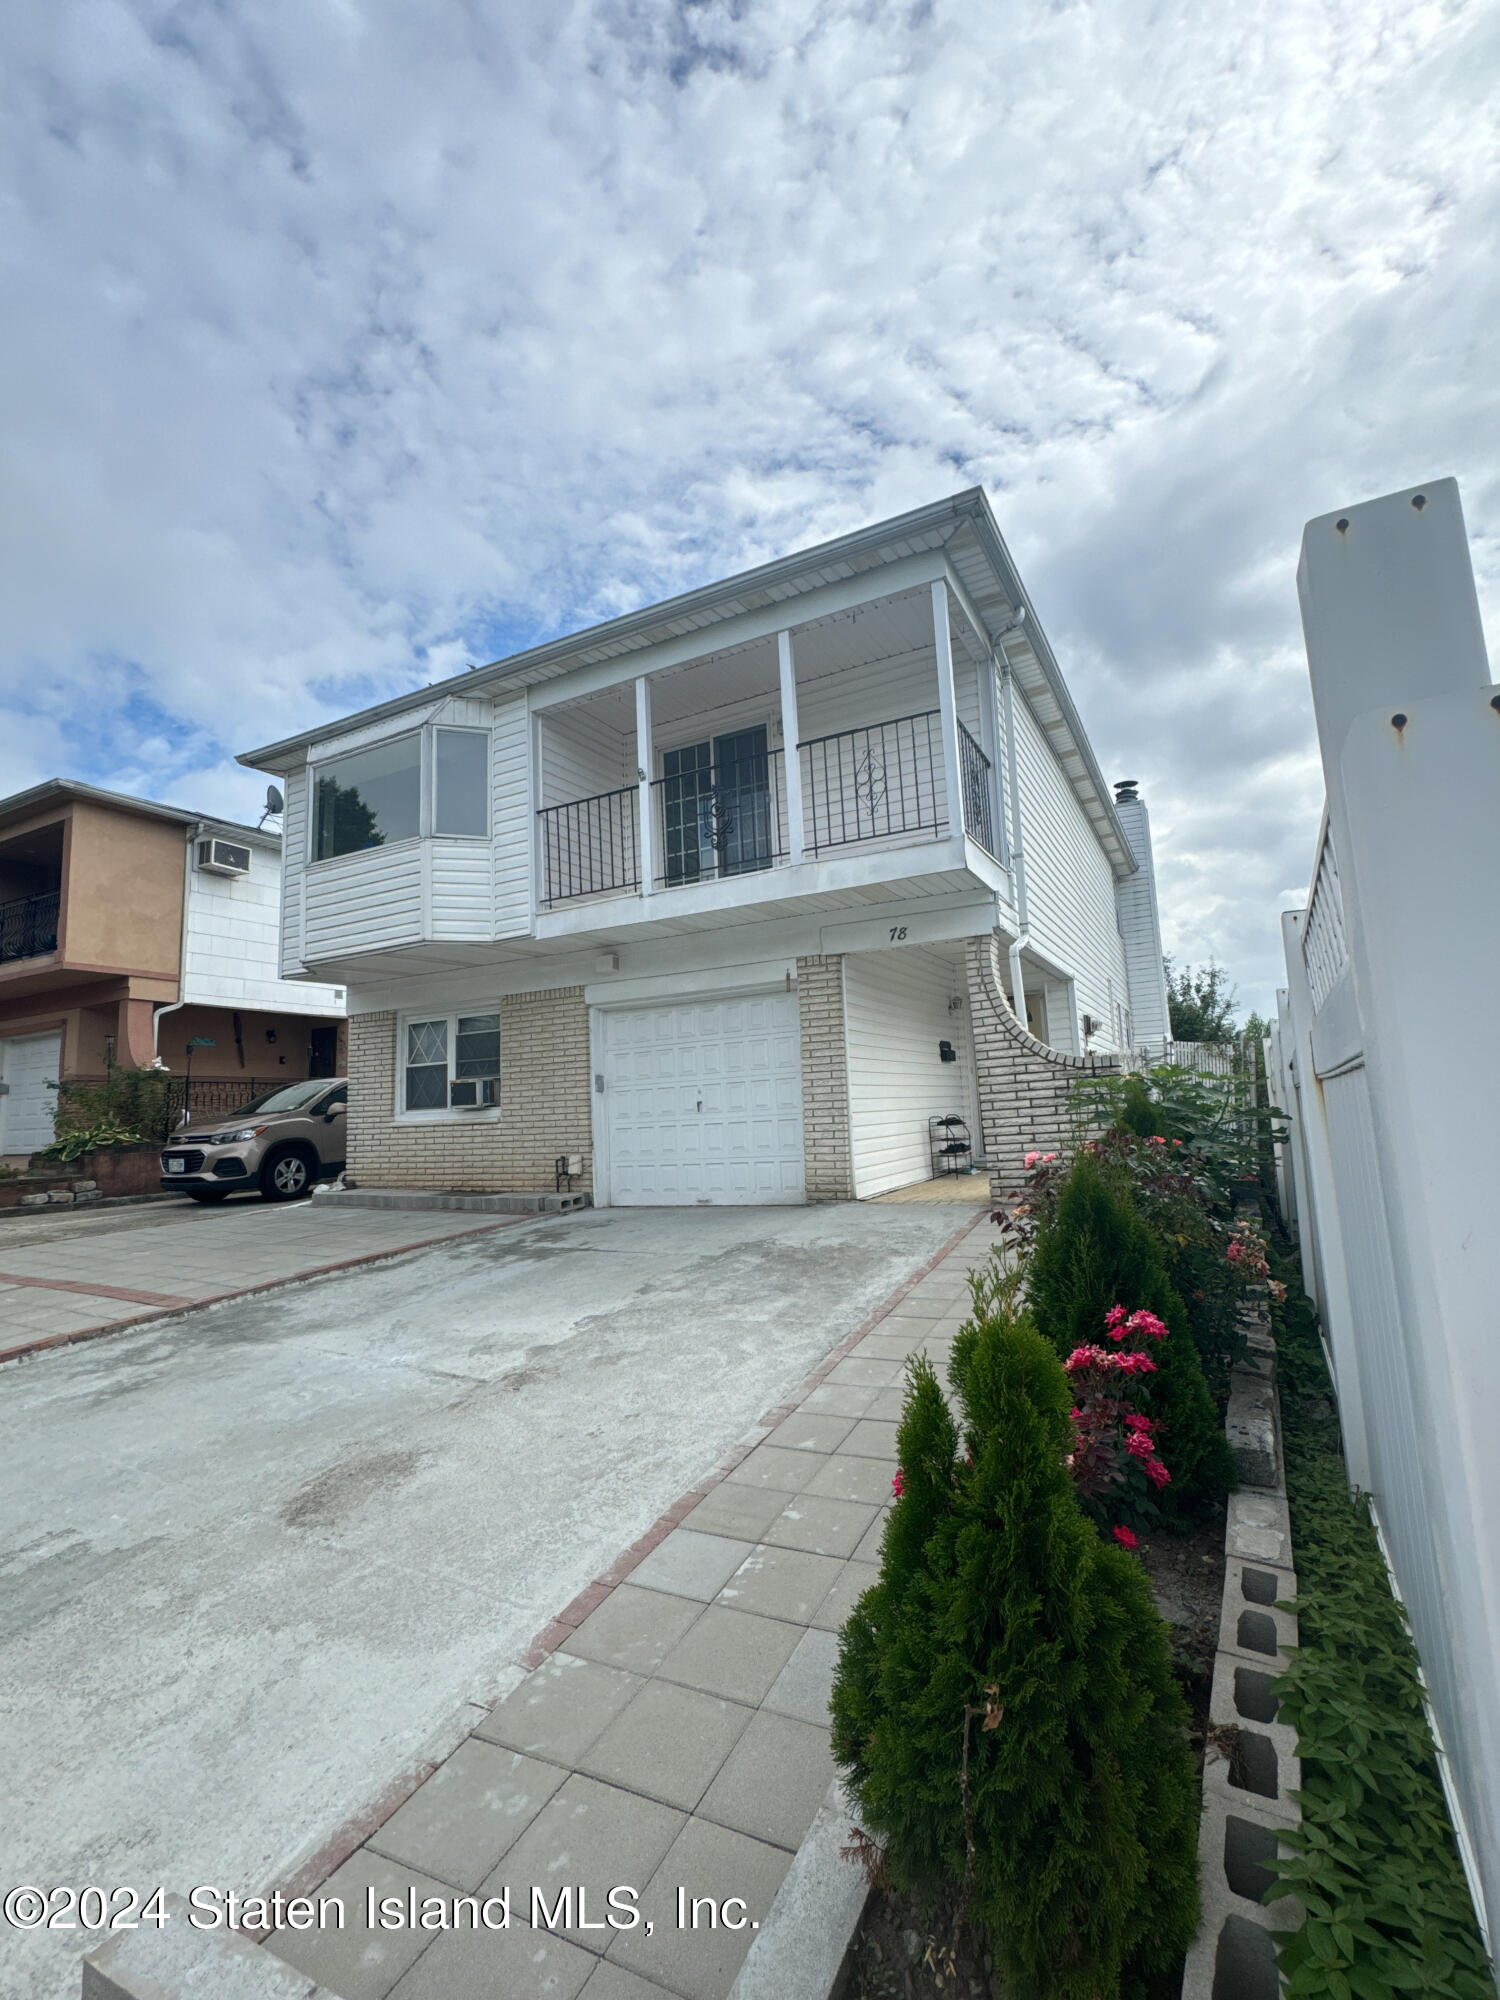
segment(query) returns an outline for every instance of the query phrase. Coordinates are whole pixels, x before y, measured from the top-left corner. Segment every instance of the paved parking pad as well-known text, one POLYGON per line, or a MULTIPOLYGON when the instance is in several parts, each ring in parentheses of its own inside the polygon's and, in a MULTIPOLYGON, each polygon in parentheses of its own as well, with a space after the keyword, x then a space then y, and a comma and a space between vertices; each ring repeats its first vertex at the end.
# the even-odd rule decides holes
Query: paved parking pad
POLYGON ((468 1995, 596 2000, 723 2000, 832 1781, 828 1708, 842 1623, 874 1579, 896 1465, 894 1421, 906 1353, 925 1352, 943 1375, 968 1304, 967 1270, 988 1256, 994 1233, 981 1225, 914 1288, 907 1332, 892 1336, 890 1315, 749 1450, 476 1727, 470 1740, 401 1810, 325 1887, 363 1881, 379 1856, 403 1853, 409 1867, 396 1886, 441 1879, 449 1896, 469 1882, 511 1824, 516 1832, 482 1885, 491 1898, 509 1894, 510 1930, 443 1935, 410 1960, 385 1956, 368 1977, 349 1973, 355 1940, 276 1932, 267 1946, 348 2000, 468 2000, 468 1995), (513 1774, 473 1762, 473 1745, 516 1755, 513 1774))
MULTIPOLYGON (((229 1886, 244 1896, 337 1873, 360 1934, 280 1933, 276 1946, 342 1996, 559 1992, 593 1981, 589 2000, 630 1994, 657 1972, 591 1931, 484 1946, 397 1929, 364 1936, 362 1886, 471 1893, 546 1847, 580 1803, 627 1883, 656 1894, 670 1880, 768 1901, 795 1845, 802 1806, 768 1799, 757 1770, 814 1766, 796 1732, 750 1726, 763 1711, 811 1729, 804 1634, 843 1600, 827 1581, 869 1571, 839 1554, 868 1514, 867 1544, 891 1476, 879 1458, 763 1446, 689 1512, 685 1497, 747 1434, 817 1364, 953 1236, 952 1211, 916 1207, 589 1212, 477 1233, 413 1256, 37 1355, 0 1370, 0 1513, 12 1530, 0 1567, 0 1695, 7 1763, 0 1869, 8 1880, 229 1886), (638 1583, 608 1570, 668 1510, 686 1518, 638 1583), (865 1488, 817 1495, 855 1509, 807 1517, 798 1490, 829 1468, 859 1468, 865 1488), (546 1626, 552 1662, 523 1682, 518 1662, 546 1626)), ((77 2000, 79 1938, 0 1934, 0 1990, 8 2000, 77 2000)), ((714 1990, 745 1941, 726 1930, 682 1943, 681 1975, 714 1990)))

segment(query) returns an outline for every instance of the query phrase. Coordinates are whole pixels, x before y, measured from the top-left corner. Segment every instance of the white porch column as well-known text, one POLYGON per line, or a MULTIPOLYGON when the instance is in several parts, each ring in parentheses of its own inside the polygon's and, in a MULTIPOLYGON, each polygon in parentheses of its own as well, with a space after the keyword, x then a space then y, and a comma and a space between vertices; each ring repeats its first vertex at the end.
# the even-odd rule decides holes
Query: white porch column
POLYGON ((635 680, 637 754, 639 795, 639 853, 641 876, 641 894, 646 897, 653 893, 655 866, 652 806, 652 777, 654 765, 651 697, 649 679, 643 675, 635 680))
POLYGON ((931 586, 941 729, 947 802, 949 837, 965 832, 958 732, 946 582, 936 581, 931 586))
POLYGON ((803 800, 799 749, 799 730, 794 657, 790 630, 778 632, 778 648, 785 790, 788 839, 788 860, 791 865, 801 864, 804 856, 803 800))

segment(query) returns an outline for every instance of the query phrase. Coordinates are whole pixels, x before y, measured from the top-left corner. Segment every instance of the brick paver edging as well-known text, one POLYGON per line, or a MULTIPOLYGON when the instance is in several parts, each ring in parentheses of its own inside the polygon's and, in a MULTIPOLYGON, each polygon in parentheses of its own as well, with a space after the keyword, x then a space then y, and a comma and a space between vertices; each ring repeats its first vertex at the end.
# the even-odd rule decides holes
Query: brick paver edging
MULTIPOLYGON (((187 1316, 191 1312, 277 1290, 361 1266, 394 1260, 518 1224, 556 1218, 531 1213, 503 1216, 492 1222, 403 1245, 382 1248, 183 1303, 166 1310, 153 1310, 100 1324, 35 1338, 0 1350, 0 1366, 45 1351, 187 1316)), ((10 1282, 100 1293, 101 1287, 64 1286, 61 1282, 20 1278, 10 1282)))
MULTIPOLYGON (((841 1360, 899 1306, 991 1213, 988 1205, 978 1209, 861 1323, 834 1346, 785 1401, 762 1415, 749 1436, 731 1450, 710 1475, 680 1498, 534 1637, 516 1661, 527 1673, 544 1663, 670 1533, 749 1456, 766 1434, 795 1413, 805 1398, 820 1386, 841 1360)), ((292 1876, 277 1885, 284 1898, 311 1894, 406 1803, 450 1754, 447 1750, 408 1768, 391 1781, 368 1807, 341 1826, 292 1876)), ((270 1934, 269 1929, 248 1929, 245 1933, 260 1942, 270 1934)))

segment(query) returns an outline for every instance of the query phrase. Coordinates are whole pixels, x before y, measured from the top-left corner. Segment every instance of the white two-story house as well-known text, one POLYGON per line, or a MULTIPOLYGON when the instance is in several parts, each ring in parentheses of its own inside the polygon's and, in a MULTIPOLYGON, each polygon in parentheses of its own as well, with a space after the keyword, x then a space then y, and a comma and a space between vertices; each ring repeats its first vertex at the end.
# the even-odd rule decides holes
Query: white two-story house
POLYGON ((1065 1053, 1104 1053, 1164 1016, 1160 946, 1143 808, 1131 797, 1128 835, 982 491, 976 489, 244 755, 285 789, 282 972, 348 989, 351 1181, 361 1186, 542 1191, 570 1155, 597 1204, 758 1203, 866 1197, 924 1179, 932 1170, 930 1120, 962 1118, 982 1154, 966 941, 997 938, 1008 998, 1036 1038, 1065 1053))

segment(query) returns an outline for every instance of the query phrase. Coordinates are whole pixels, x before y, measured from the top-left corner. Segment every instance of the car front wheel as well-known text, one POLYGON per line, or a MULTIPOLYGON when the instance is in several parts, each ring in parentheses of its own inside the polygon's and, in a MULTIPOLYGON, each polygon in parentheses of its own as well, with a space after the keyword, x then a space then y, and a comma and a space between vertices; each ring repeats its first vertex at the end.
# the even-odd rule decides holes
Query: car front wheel
POLYGON ((306 1158, 301 1153, 290 1151, 271 1155, 262 1167, 259 1179, 262 1198, 273 1201, 287 1201, 300 1198, 310 1191, 313 1180, 312 1171, 306 1158))

